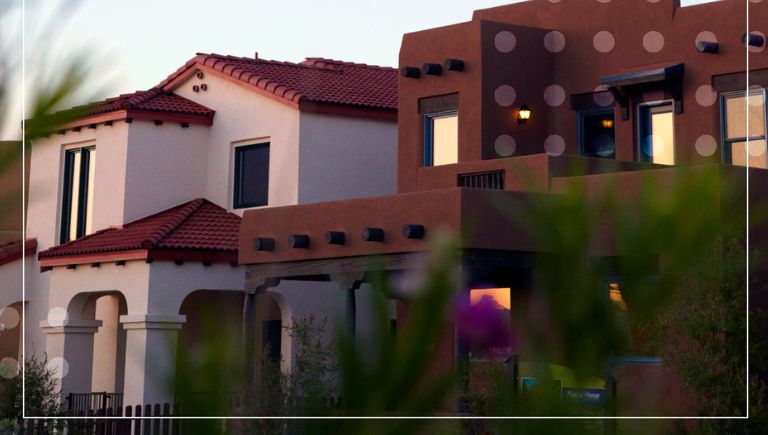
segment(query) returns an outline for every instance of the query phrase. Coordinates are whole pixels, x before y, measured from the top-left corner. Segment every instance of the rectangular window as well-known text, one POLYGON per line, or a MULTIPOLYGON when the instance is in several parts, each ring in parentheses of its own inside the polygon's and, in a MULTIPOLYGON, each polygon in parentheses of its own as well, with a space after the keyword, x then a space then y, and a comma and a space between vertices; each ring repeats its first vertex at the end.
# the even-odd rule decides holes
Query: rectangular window
POLYGON ((581 153, 584 157, 615 158, 615 129, 614 108, 594 110, 579 112, 579 130, 581 153))
POLYGON ((263 206, 268 204, 269 170, 269 151, 270 145, 268 142, 244 146, 235 147, 234 184, 234 193, 233 208, 241 208, 263 206))
POLYGON ((766 118, 765 89, 755 92, 748 94, 742 93, 726 95, 722 98, 723 123, 723 158, 725 162, 735 165, 763 168, 768 168, 768 160, 766 154, 766 118), (747 128, 747 119, 749 124, 747 128))
POLYGON ((419 112, 424 118, 424 166, 435 166, 458 163, 458 93, 420 99, 419 101, 419 112))
POLYGON ((64 175, 62 197, 62 210, 60 234, 60 243, 65 243, 83 236, 92 232, 92 223, 94 180, 96 151, 94 146, 65 150, 64 175))
POLYGON ((674 164, 675 145, 674 134, 674 106, 672 102, 666 101, 667 102, 643 104, 638 107, 639 133, 639 156, 641 161, 659 164, 670 165, 674 164))

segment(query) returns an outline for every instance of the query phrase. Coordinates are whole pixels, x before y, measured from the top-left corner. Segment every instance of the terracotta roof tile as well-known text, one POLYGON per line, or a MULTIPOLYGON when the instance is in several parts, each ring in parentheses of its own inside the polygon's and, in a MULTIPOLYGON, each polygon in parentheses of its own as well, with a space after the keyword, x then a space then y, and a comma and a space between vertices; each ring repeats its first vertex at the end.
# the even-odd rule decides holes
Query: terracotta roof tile
POLYGON ((240 217, 205 199, 199 198, 172 208, 126 224, 121 227, 106 229, 59 246, 54 247, 40 253, 39 258, 45 258, 125 251, 144 249, 149 250, 220 251, 237 253, 240 217))
POLYGON ((20 259, 26 256, 32 255, 36 252, 37 246, 37 240, 33 238, 25 239, 27 241, 17 240, 0 245, 0 266, 20 259))
POLYGON ((397 70, 393 68, 353 63, 321 58, 309 58, 299 64, 262 59, 199 53, 196 57, 192 59, 157 86, 164 88, 196 66, 201 65, 211 68, 249 85, 274 94, 291 102, 310 102, 345 105, 390 110, 397 110, 397 70))
POLYGON ((71 110, 84 110, 84 116, 93 115, 122 110, 131 110, 180 114, 187 115, 212 116, 214 111, 200 104, 180 96, 156 87, 146 91, 140 91, 111 98, 105 100, 74 108, 71 110))

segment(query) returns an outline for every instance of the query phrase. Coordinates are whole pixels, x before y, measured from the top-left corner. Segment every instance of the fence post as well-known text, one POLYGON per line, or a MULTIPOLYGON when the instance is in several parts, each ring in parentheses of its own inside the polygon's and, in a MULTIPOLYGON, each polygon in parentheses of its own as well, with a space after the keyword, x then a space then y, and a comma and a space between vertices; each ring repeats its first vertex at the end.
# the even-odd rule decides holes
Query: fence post
MULTIPOLYGON (((134 435, 141 435, 142 431, 142 420, 140 419, 134 419, 134 435)), ((141 417, 142 415, 142 406, 140 405, 136 405, 135 408, 135 416, 137 417, 141 417)))
MULTIPOLYGON (((170 432, 170 424, 171 420, 167 419, 165 419, 164 421, 163 419, 162 431, 162 435, 171 435, 170 432)), ((171 416, 170 411, 170 407, 169 403, 165 403, 163 406, 163 416, 167 417, 171 416)))

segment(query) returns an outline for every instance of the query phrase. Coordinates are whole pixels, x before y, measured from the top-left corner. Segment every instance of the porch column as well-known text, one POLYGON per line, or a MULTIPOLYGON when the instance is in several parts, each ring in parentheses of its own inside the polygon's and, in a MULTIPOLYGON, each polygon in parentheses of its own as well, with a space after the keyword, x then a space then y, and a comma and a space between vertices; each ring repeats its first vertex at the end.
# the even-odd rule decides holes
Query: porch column
POLYGON ((55 375, 58 385, 61 389, 61 400, 65 400, 68 393, 86 393, 91 392, 92 381, 93 363, 94 335, 103 322, 97 320, 75 320, 63 322, 59 325, 52 325, 45 321, 40 322, 41 327, 47 335, 47 341, 46 350, 49 366, 57 370, 55 375))
POLYGON ((263 303, 258 303, 259 296, 264 294, 270 288, 279 285, 279 278, 258 278, 249 273, 246 277, 245 291, 243 304, 242 331, 241 339, 243 376, 246 384, 253 385, 255 379, 259 379, 261 371, 262 347, 262 327, 264 315, 263 310, 263 303))
POLYGON ((178 336, 178 332, 186 321, 185 315, 139 314, 120 315, 120 322, 126 331, 126 350, 124 393, 124 405, 172 402, 174 398, 176 356, 178 336))
POLYGON ((356 333, 356 291, 360 286, 364 280, 364 272, 347 273, 339 272, 330 274, 330 279, 342 290, 346 292, 345 313, 347 330, 351 338, 355 339, 356 333))

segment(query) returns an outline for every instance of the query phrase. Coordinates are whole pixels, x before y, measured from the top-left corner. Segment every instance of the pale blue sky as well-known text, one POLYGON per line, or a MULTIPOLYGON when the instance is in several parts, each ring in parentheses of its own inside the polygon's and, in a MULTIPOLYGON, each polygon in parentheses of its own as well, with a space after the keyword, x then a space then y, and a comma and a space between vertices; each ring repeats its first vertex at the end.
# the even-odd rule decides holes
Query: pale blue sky
MULTIPOLYGON (((405 33, 470 20, 473 10, 518 2, 514 0, 174 0, 26 0, 26 30, 28 85, 36 71, 56 75, 58 62, 79 52, 89 59, 95 78, 89 82, 87 99, 100 98, 152 87, 199 51, 248 56, 258 51, 261 57, 278 60, 299 61, 305 57, 318 56, 383 65, 396 66, 401 37, 405 33), (41 69, 40 60, 46 61, 41 69)), ((21 17, 19 6, 14 12, 5 15, 0 23, 4 35, 19 33, 21 17)), ((0 49, 6 49, 8 44, 19 44, 19 38, 0 39, 0 49)), ((683 0, 686 5, 712 0, 683 0)), ((0 0, 7 5, 12 1, 21 6, 23 0, 0 0)), ((4 126, 18 125, 18 117, 4 126)))
MULTIPOLYGON (((401 37, 405 33, 469 20, 474 10, 511 3, 515 0, 324 0, 320 1, 260 0, 84 0, 61 33, 68 47, 89 46, 102 56, 99 68, 105 67, 116 74, 111 89, 122 91, 147 88, 160 81, 199 51, 251 56, 256 50, 264 58, 280 60, 299 61, 308 56, 319 56, 377 64, 396 66, 401 37)), ((50 12, 50 4, 61 0, 45 0, 40 2, 50 12)), ((34 16, 40 9, 30 11, 34 16)))

